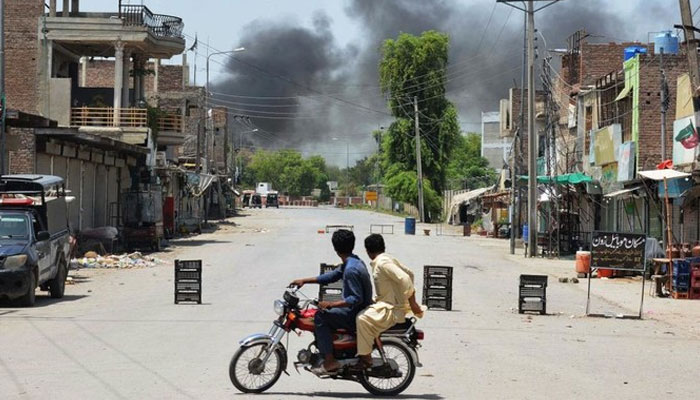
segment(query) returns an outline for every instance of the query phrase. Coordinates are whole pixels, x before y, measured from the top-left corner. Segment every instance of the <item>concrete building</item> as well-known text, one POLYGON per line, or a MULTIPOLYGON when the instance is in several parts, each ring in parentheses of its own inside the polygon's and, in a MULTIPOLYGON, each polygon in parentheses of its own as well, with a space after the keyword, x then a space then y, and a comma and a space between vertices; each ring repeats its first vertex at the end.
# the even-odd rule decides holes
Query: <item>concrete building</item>
POLYGON ((490 167, 500 171, 503 169, 506 162, 508 149, 510 145, 506 138, 501 136, 501 130, 500 121, 501 119, 499 110, 494 112, 482 112, 481 117, 481 156, 487 159, 490 167))
POLYGON ((182 137, 181 116, 171 117, 165 113, 152 115, 145 106, 147 65, 149 59, 168 58, 183 51, 185 42, 182 36, 182 20, 176 17, 154 14, 145 6, 123 5, 114 0, 114 10, 102 13, 81 13, 79 0, 63 1, 60 11, 56 0, 50 0, 47 11, 42 0, 5 0, 5 49, 6 85, 8 113, 6 172, 18 173, 53 174, 64 178, 67 188, 76 199, 70 206, 70 219, 72 230, 119 224, 119 193, 141 183, 151 181, 156 143, 153 132, 157 130, 161 139, 168 139, 171 132, 182 137), (100 73, 101 84, 88 85, 88 64, 96 58, 110 58, 112 65, 111 73, 100 73))
MULTIPOLYGON (((9 98, 16 98, 7 106, 24 112, 37 114, 56 121, 59 127, 75 127, 81 131, 102 135, 133 144, 144 144, 148 141, 149 119, 146 103, 145 76, 151 72, 147 68, 148 59, 166 59, 184 51, 185 41, 182 36, 183 22, 177 17, 155 14, 143 5, 121 5, 115 0, 115 10, 99 13, 79 12, 80 0, 64 1, 62 11, 58 11, 56 1, 51 1, 46 14, 43 0, 7 0, 7 42, 13 45, 7 48, 8 81, 7 90, 9 98), (99 86, 86 85, 88 60, 96 58, 111 58, 114 64, 112 74, 100 76, 105 81, 99 86)), ((165 130, 178 129, 182 123, 176 118, 169 119, 164 117, 151 123, 158 124, 165 130)))

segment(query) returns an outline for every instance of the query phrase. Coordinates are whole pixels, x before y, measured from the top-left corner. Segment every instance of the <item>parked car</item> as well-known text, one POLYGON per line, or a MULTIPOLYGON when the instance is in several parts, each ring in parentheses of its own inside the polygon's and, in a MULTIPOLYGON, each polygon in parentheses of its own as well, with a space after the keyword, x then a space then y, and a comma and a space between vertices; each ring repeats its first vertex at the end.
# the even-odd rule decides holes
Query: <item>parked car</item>
POLYGON ((278 194, 275 192, 269 192, 266 197, 266 208, 270 207, 274 207, 279 208, 279 201, 278 194))
POLYGON ((256 193, 251 196, 250 205, 251 208, 262 208, 262 199, 261 195, 256 193))
POLYGON ((52 298, 60 298, 64 297, 65 283, 67 277, 70 246, 69 241, 69 224, 67 203, 73 198, 67 198, 63 179, 57 176, 25 175, 6 175, 0 177, 0 298, 5 298, 19 302, 23 306, 34 306, 36 287, 49 292, 52 298))

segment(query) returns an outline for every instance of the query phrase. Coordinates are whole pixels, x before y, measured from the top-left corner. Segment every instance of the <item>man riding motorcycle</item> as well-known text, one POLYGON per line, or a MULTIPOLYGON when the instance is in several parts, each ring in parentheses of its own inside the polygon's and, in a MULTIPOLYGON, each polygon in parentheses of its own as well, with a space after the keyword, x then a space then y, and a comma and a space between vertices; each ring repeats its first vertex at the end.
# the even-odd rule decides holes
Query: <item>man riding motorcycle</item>
POLYGON ((365 247, 368 255, 371 260, 372 274, 376 291, 375 302, 357 316, 357 348, 361 368, 366 368, 372 365, 371 354, 375 340, 385 331, 396 324, 405 321, 407 313, 411 312, 417 317, 422 318, 424 310, 415 300, 414 276, 413 272, 393 257, 385 252, 385 244, 382 236, 378 234, 371 234, 365 240, 365 247))
POLYGON ((314 318, 315 328, 316 346, 324 358, 323 364, 316 369, 316 373, 328 373, 336 371, 341 366, 333 354, 332 332, 339 329, 343 329, 354 332, 357 314, 372 303, 372 283, 365 264, 353 252, 355 241, 355 235, 350 230, 337 230, 332 237, 332 243, 335 251, 342 261, 341 266, 330 272, 314 277, 294 280, 290 284, 300 288, 308 283, 328 284, 343 279, 342 300, 334 302, 323 301, 319 303, 320 312, 316 313, 314 318))

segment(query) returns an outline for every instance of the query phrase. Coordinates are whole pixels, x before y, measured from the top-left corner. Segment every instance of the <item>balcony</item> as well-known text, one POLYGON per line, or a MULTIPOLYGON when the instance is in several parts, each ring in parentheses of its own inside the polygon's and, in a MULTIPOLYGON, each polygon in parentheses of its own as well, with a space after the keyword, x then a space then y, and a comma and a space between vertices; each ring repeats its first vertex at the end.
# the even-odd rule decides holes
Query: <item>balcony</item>
POLYGON ((70 125, 74 127, 107 127, 130 128, 148 128, 147 114, 147 110, 140 108, 121 108, 115 109, 111 107, 75 107, 71 109, 71 120, 70 125))
MULTIPOLYGON (((148 110, 143 108, 85 107, 73 107, 71 111, 70 126, 95 133, 101 133, 129 143, 138 144, 145 140, 150 125, 148 119, 148 110)), ((158 117, 157 124, 158 128, 157 145, 180 145, 184 142, 183 117, 175 113, 165 113, 158 117)))
POLYGON ((181 18, 172 16, 152 13, 148 7, 140 5, 121 5, 119 16, 123 21, 125 26, 139 26, 148 28, 153 35, 160 37, 169 37, 183 39, 183 34, 184 24, 181 18))
POLYGON ((103 12, 48 13, 42 22, 46 39, 60 45, 61 49, 76 56, 101 57, 113 57, 115 44, 120 41, 133 54, 138 53, 140 57, 168 59, 185 51, 185 40, 183 36, 184 23, 180 17, 153 13, 148 7, 139 5, 120 5, 117 11, 103 12))

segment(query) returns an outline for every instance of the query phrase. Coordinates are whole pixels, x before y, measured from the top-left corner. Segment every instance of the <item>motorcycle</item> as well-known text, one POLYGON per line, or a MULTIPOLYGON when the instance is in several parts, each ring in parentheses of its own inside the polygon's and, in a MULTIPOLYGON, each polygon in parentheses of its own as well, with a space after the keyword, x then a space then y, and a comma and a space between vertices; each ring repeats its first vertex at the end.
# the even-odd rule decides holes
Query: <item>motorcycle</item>
MULTIPOLYGON (((359 360, 356 356, 356 337, 354 332, 339 330, 333 333, 333 348, 336 358, 341 365, 339 370, 328 373, 315 372, 314 368, 322 364, 323 359, 314 342, 298 352, 294 367, 299 374, 299 367, 323 379, 338 379, 359 382, 371 395, 394 396, 404 391, 412 382, 417 367, 421 367, 417 350, 420 346, 419 341, 424 340, 424 332, 416 328, 416 318, 407 318, 405 322, 397 324, 386 331, 376 340, 372 354, 372 367, 363 370, 356 366, 359 360)), ((274 322, 268 334, 253 334, 240 341, 240 346, 232 358, 229 367, 229 376, 234 386, 243 393, 261 393, 271 388, 277 382, 283 371, 287 376, 288 353, 282 341, 291 331, 298 334, 314 331, 314 316, 318 310, 318 301, 314 299, 300 299, 299 295, 306 297, 298 288, 288 288, 283 295, 283 299, 274 301, 274 311, 279 316, 274 322)))

